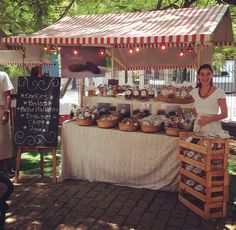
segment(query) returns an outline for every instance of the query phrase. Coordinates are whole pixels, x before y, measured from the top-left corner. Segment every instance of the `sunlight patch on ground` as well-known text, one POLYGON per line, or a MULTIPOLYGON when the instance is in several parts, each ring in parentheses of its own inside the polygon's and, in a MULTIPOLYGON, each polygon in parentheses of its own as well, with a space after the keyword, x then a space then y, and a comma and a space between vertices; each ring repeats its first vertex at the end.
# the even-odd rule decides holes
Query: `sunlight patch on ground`
POLYGON ((17 221, 17 217, 10 217, 6 219, 6 223, 13 223, 17 221))
POLYGON ((225 229, 230 230, 235 230, 236 229, 236 225, 226 224, 225 227, 225 229))

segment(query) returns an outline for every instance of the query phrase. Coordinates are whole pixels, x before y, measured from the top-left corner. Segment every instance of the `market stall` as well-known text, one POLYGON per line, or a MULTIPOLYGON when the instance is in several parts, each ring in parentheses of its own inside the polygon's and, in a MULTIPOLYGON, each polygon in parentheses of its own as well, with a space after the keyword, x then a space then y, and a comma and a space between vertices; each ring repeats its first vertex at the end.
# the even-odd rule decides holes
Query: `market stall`
MULTIPOLYGON (((128 13, 71 17, 66 17, 52 25, 27 37, 17 37, 3 38, 0 42, 41 44, 42 48, 66 46, 75 47, 80 46, 97 46, 104 47, 107 55, 111 56, 113 69, 128 70, 175 69, 196 68, 203 63, 211 63, 213 45, 234 44, 229 8, 226 4, 207 8, 190 8, 174 10, 128 13)), ((63 123, 62 132, 62 163, 61 180, 72 178, 107 181, 137 187, 145 187, 155 189, 176 189, 179 162, 177 156, 178 138, 166 136, 162 134, 147 134, 139 132, 124 133, 115 129, 100 129, 96 127, 80 127, 74 122, 63 123)), ((103 97, 84 98, 84 104, 92 105, 98 102, 110 101, 112 105, 119 98, 103 97)), ((154 111, 158 109, 160 102, 153 102, 154 111)), ((135 100, 130 103, 135 104, 135 100)))

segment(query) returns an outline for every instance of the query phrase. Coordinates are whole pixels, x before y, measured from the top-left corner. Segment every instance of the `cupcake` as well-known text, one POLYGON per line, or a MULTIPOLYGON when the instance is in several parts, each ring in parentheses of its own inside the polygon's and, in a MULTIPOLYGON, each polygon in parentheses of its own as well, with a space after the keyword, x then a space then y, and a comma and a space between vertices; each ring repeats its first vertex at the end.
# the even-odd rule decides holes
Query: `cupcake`
POLYGON ((140 100, 148 100, 149 98, 148 97, 148 93, 146 89, 142 89, 140 93, 140 100))
POLYGON ((148 95, 150 99, 153 99, 155 96, 155 91, 151 89, 149 90, 148 91, 148 95))
POLYGON ((133 95, 133 91, 130 87, 129 89, 126 89, 125 94, 125 98, 128 99, 132 99, 133 95))
POLYGON ((133 93, 133 97, 136 99, 139 99, 140 95, 140 90, 136 89, 135 89, 133 93))

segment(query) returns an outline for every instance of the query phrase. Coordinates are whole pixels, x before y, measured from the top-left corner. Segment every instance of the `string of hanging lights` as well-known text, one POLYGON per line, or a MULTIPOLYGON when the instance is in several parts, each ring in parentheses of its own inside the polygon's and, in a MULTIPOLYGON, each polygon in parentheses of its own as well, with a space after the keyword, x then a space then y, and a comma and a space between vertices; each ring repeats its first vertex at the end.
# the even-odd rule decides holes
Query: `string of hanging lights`
MULTIPOLYGON (((186 47, 180 47, 180 49, 178 53, 178 56, 182 57, 189 53, 192 53, 194 49, 195 45, 193 42, 186 47)), ((43 49, 45 52, 58 54, 60 52, 61 48, 60 46, 55 46, 45 45, 44 44, 43 49)), ((141 48, 138 46, 136 47, 130 47, 128 50, 129 55, 133 55, 137 52, 140 52, 141 48)), ((98 54, 101 58, 102 57, 105 55, 105 48, 101 48, 98 52, 98 54)), ((160 47, 164 52, 168 47, 168 45, 166 44, 159 44, 158 47, 160 47)), ((74 49, 73 52, 74 55, 77 56, 79 55, 79 51, 76 49, 74 49)))
MULTIPOLYGON (((61 47, 59 46, 55 46, 45 45, 41 48, 46 52, 49 53, 53 53, 57 54, 60 53, 61 47)), ((102 57, 105 55, 105 48, 101 48, 98 52, 98 54, 101 58, 102 57)), ((75 49, 77 48, 73 49, 73 55, 78 56, 79 56, 79 49, 75 49)))
MULTIPOLYGON (((196 44, 192 43, 190 44, 186 47, 182 47, 181 45, 179 52, 178 51, 178 56, 182 57, 189 53, 192 53, 194 49, 195 45, 196 44)), ((128 53, 131 55, 135 54, 135 52, 139 52, 140 50, 140 48, 139 47, 133 48, 135 47, 131 47, 128 49, 128 53)), ((168 45, 166 44, 158 44, 157 47, 160 47, 163 51, 167 49, 168 47, 168 45)))

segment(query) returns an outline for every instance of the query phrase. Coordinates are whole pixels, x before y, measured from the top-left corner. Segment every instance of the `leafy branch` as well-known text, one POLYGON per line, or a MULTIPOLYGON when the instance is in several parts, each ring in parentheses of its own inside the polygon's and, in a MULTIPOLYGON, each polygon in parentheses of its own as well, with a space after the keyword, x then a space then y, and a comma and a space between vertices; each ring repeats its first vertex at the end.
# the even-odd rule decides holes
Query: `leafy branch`
POLYGON ((59 18, 58 21, 67 15, 68 12, 72 6, 75 2, 75 0, 72 0, 68 6, 66 7, 64 11, 59 18))

